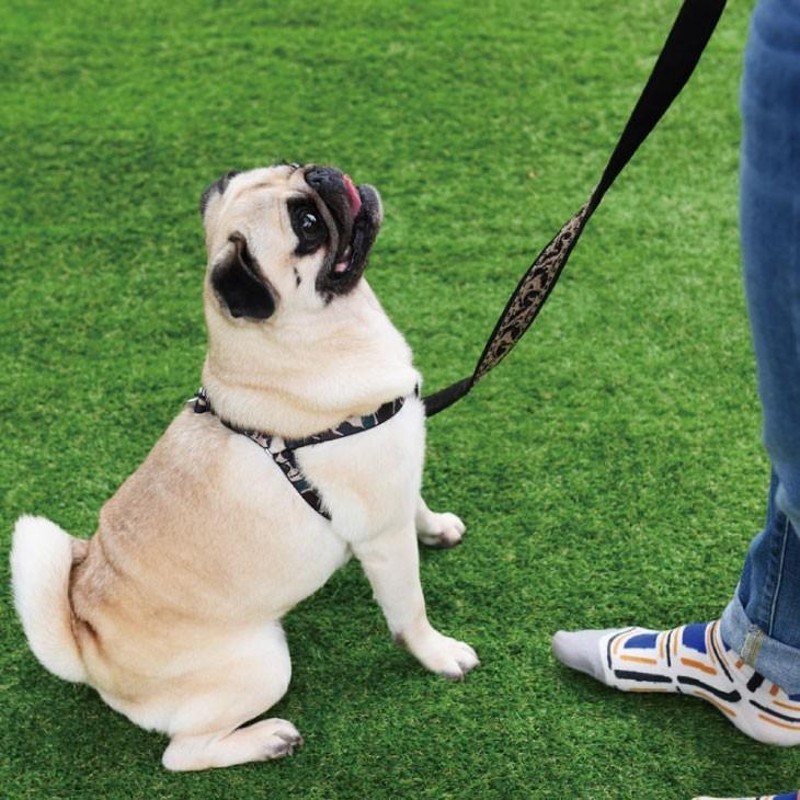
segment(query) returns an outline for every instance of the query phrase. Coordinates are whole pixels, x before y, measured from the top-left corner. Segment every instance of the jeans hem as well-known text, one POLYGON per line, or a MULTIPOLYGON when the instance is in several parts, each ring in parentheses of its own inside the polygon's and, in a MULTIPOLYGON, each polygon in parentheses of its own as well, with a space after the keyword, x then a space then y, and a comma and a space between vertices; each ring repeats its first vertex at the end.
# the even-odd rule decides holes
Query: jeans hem
POLYGON ((720 631, 723 641, 737 653, 749 665, 788 694, 793 695, 800 694, 800 649, 785 644, 769 636, 757 625, 749 619, 739 598, 737 593, 729 603, 722 615, 720 631))

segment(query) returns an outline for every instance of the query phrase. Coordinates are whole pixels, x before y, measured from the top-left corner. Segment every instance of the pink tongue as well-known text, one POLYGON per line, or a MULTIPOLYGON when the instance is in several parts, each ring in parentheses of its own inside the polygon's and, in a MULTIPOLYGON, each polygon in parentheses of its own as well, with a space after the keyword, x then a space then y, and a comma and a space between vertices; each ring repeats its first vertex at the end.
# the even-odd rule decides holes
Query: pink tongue
POLYGON ((353 215, 356 216, 361 208, 362 202, 358 192, 354 184, 348 175, 344 175, 344 182, 353 215))

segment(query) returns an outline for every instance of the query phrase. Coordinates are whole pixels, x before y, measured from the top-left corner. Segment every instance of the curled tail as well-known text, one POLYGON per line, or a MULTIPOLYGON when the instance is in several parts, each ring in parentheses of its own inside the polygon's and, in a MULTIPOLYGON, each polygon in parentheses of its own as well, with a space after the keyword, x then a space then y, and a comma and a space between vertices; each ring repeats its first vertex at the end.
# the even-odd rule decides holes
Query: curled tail
POLYGON ((45 668, 63 679, 74 682, 86 681, 87 676, 73 632, 72 615, 68 592, 71 568, 83 549, 81 540, 72 537, 54 523, 42 517, 21 516, 15 526, 11 556, 12 582, 15 604, 32 651, 45 668))

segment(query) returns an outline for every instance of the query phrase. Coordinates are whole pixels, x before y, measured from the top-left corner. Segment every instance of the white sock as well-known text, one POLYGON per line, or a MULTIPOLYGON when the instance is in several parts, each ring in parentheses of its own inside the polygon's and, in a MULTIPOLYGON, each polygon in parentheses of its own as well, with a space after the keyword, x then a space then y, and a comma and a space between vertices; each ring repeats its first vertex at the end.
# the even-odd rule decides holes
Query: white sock
POLYGON ((606 685, 625 691, 680 693, 701 698, 716 707, 740 730, 757 741, 782 746, 800 746, 800 695, 789 695, 748 666, 720 637, 718 620, 713 622, 687 625, 664 631, 655 631, 637 627, 622 629, 568 632, 560 631, 552 638, 555 656, 567 666, 588 674, 606 685))
POLYGON ((694 800, 800 800, 800 791, 793 791, 788 793, 776 795, 760 795, 756 797, 744 798, 724 798, 700 797, 694 798, 694 800))

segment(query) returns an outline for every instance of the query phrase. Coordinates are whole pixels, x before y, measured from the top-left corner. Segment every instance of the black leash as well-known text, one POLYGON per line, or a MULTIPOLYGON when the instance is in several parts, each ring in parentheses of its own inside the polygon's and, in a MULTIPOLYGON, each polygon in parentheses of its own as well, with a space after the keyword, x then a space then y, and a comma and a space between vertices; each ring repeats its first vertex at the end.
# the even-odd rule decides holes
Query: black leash
POLYGON ((427 415, 432 417, 469 393, 475 384, 507 355, 532 324, 556 283, 588 221, 619 174, 662 117, 689 79, 725 7, 725 0, 685 0, 647 83, 608 162, 600 181, 585 204, 562 228, 538 256, 516 287, 494 329, 472 374, 423 399, 427 415))

